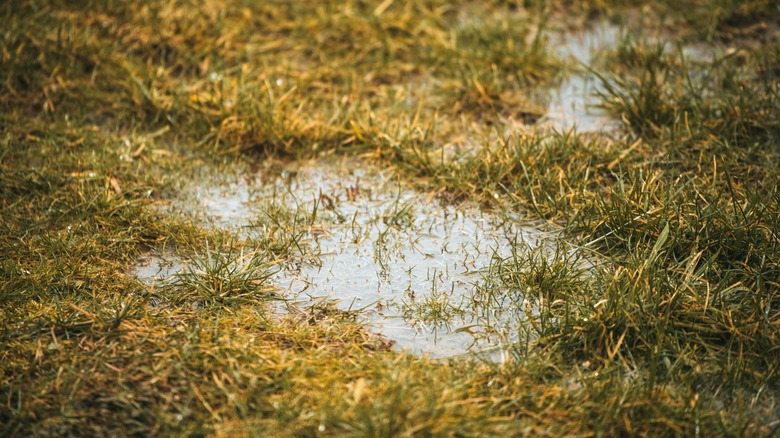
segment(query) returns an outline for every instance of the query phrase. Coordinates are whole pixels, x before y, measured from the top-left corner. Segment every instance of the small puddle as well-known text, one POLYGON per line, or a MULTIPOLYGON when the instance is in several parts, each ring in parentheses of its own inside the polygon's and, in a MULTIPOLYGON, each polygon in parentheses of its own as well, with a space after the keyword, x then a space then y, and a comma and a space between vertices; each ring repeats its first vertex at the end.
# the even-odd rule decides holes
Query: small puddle
POLYGON ((154 289, 155 285, 176 274, 182 271, 182 261, 175 257, 169 255, 165 256, 158 254, 149 253, 142 256, 134 268, 132 274, 144 284, 154 289))
POLYGON ((618 125, 605 111, 598 108, 599 98, 597 94, 600 88, 600 79, 585 69, 594 63, 595 57, 599 52, 616 48, 620 38, 619 27, 603 22, 592 25, 586 31, 563 34, 558 41, 552 41, 551 46, 556 47, 559 55, 574 61, 580 65, 575 67, 559 86, 549 93, 548 112, 540 122, 562 132, 576 127, 579 132, 597 132, 610 129, 618 125))
MULTIPOLYGON (((616 50, 626 34, 620 27, 605 21, 590 24, 587 29, 578 32, 564 33, 551 42, 551 47, 555 47, 559 55, 577 63, 570 73, 559 85, 548 93, 548 111, 539 123, 563 132, 576 127, 578 132, 598 132, 611 131, 620 124, 599 107, 600 101, 599 92, 603 90, 600 78, 588 69, 598 64, 598 56, 606 52, 616 50)), ((687 62, 710 63, 719 51, 711 45, 700 43, 688 44, 678 47, 665 39, 663 35, 648 36, 640 36, 640 40, 650 45, 663 44, 665 52, 672 53, 678 51, 687 62)))
MULTIPOLYGON (((448 357, 473 352, 484 352, 491 357, 501 353, 499 347, 517 339, 518 315, 502 315, 502 308, 487 309, 473 297, 491 263, 511 255, 512 249, 521 246, 532 248, 549 243, 554 236, 537 227, 517 225, 517 221, 503 221, 470 205, 444 205, 432 195, 424 194, 397 180, 391 173, 354 159, 288 164, 281 169, 268 166, 251 180, 235 181, 219 187, 194 187, 194 206, 185 209, 218 226, 229 229, 243 236, 262 236, 272 216, 282 210, 311 218, 316 205, 316 219, 307 221, 299 244, 308 250, 284 262, 272 280, 282 293, 302 307, 325 298, 334 301, 341 310, 360 310, 361 318, 404 350, 433 357, 448 357)), ((156 256, 142 260, 134 274, 144 282, 161 281, 181 269, 180 264, 156 256)))

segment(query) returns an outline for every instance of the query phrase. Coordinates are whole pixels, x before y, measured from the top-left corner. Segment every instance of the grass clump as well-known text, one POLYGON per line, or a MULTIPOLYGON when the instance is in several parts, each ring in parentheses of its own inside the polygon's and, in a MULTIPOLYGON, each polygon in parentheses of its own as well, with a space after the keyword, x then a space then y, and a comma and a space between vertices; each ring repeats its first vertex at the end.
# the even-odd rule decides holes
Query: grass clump
MULTIPOLYGON (((630 44, 620 57, 633 59, 636 64, 626 63, 624 73, 612 83, 606 80, 604 104, 642 137, 655 137, 663 140, 662 145, 675 152, 673 159, 677 159, 680 154, 700 155, 704 158, 717 156, 766 168, 776 168, 777 153, 773 149, 780 137, 777 113, 777 84, 775 72, 778 62, 777 47, 768 47, 764 50, 752 50, 744 49, 717 57, 709 62, 695 62, 669 54, 661 44, 649 49, 645 44, 630 44), (762 160, 771 160, 772 165, 763 165, 762 160)), ((691 162, 701 157, 690 157, 680 162, 691 162)))
POLYGON ((173 292, 164 291, 165 295, 174 297, 175 301, 180 303, 192 300, 195 307, 215 305, 231 305, 237 303, 252 303, 259 304, 262 300, 274 297, 273 288, 267 287, 268 279, 273 273, 268 262, 264 262, 264 254, 259 254, 255 251, 245 253, 229 246, 223 254, 219 248, 212 250, 207 245, 205 254, 192 258, 192 264, 187 266, 186 270, 175 275, 175 279, 172 284, 173 292))

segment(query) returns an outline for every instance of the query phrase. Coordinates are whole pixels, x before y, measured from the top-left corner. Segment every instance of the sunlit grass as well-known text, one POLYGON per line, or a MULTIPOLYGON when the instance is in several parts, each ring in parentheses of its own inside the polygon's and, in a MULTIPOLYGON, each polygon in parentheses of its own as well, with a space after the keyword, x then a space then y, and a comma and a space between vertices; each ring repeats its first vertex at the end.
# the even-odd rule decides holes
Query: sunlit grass
MULTIPOLYGON (((635 7, 602 2, 553 4, 455 1, 243 2, 217 0, 118 2, 18 1, 0 5, 0 434, 5 435, 462 435, 774 435, 778 430, 777 386, 780 337, 779 50, 772 21, 779 13, 773 2, 694 1, 671 21, 684 24, 679 41, 727 41, 710 60, 691 59, 675 46, 629 34, 595 71, 603 80, 602 105, 622 126, 612 134, 537 131, 531 124, 545 112, 533 98, 561 77, 567 65, 548 44, 553 20, 594 12, 617 16, 635 7), (454 204, 469 198, 509 221, 524 215, 561 233, 559 245, 532 250, 519 243, 508 258, 496 258, 470 296, 456 301, 442 289, 406 302, 407 317, 438 326, 466 313, 499 323, 488 311, 500 303, 518 327, 508 363, 494 364, 467 358, 437 361, 402 353, 327 300, 302 309, 281 299, 269 280, 280 265, 296 259, 316 265, 318 256, 303 239, 323 220, 350 226, 356 242, 368 235, 330 199, 312 193, 313 205, 263 198, 243 233, 214 228, 175 210, 186 178, 201 179, 199 169, 235 173, 271 156, 290 160, 337 153, 363 155, 360 162, 389 167, 416 186, 454 204), (151 249, 191 260, 175 277, 148 287, 131 276, 132 264, 151 249), (470 145, 462 154, 444 152, 455 143, 470 145)), ((393 229, 413 229, 416 205, 397 200, 375 219, 386 225, 376 244, 378 264, 388 262, 381 245, 391 245, 393 229)), ((665 18, 676 5, 659 2, 644 11, 665 18)))

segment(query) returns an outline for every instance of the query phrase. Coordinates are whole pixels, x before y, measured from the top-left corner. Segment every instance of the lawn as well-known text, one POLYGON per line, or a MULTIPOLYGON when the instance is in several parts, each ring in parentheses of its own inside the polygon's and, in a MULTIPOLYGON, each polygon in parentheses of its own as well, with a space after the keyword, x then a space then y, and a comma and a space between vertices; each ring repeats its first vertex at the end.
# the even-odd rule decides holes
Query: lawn
POLYGON ((780 429, 780 9, 773 1, 587 2, 392 0, 318 1, 166 0, 118 1, 11 0, 0 4, 0 435, 7 436, 345 436, 776 436, 780 429), (331 258, 317 243, 329 234, 381 243, 373 253, 378 266, 408 267, 385 254, 396 236, 415 236, 419 212, 446 211, 516 227, 533 226, 553 237, 539 248, 519 241, 486 259, 459 302, 442 290, 409 290, 396 311, 409 323, 432 324, 459 336, 502 331, 499 356, 419 354, 367 322, 367 309, 315 296, 304 303, 274 282, 281 269, 321 266, 331 258), (296 201, 258 191, 250 218, 226 228, 197 208, 203 190, 261 174, 283 181, 302 177, 328 160, 389 175, 385 186, 350 180, 341 198, 311 189, 296 201), (550 94, 576 76, 592 78, 594 110, 610 121, 604 131, 550 125, 550 94), (561 42, 605 24, 617 30, 613 43, 594 52, 586 66, 560 48, 561 42), (169 255, 183 270, 160 281, 148 282, 137 275, 139 264, 153 255, 169 255), (379 213, 361 223, 353 202, 390 198, 379 213), (462 314, 482 314, 480 327, 449 325, 462 314), (484 319, 500 308, 504 319, 484 319))

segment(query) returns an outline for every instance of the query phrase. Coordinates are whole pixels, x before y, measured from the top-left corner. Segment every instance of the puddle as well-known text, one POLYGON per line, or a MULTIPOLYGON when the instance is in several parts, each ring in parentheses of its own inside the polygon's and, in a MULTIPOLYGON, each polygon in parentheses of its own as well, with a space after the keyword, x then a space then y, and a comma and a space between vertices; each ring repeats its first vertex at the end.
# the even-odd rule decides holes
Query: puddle
POLYGON ((157 284, 183 270, 181 261, 177 258, 169 255, 165 256, 150 253, 142 256, 132 271, 133 275, 144 284, 153 288, 157 284))
POLYGON ((599 100, 598 95, 600 80, 593 74, 588 72, 584 67, 593 65, 596 54, 605 50, 615 49, 620 39, 620 32, 617 26, 602 22, 595 24, 585 31, 565 34, 557 41, 552 41, 551 46, 556 47, 559 55, 581 64, 565 78, 558 87, 552 90, 549 95, 548 112, 541 122, 560 131, 567 131, 576 126, 578 132, 597 132, 610 129, 618 125, 605 111, 598 108, 599 100))
MULTIPOLYGON (((566 33, 551 42, 551 47, 555 47, 559 55, 578 64, 562 82, 548 93, 548 112, 539 122, 561 132, 567 131, 576 126, 578 132, 596 132, 609 131, 619 126, 618 122, 610 117, 608 113, 599 108, 600 100, 598 93, 602 91, 601 80, 586 68, 599 64, 598 55, 617 49, 625 33, 619 26, 605 22, 598 22, 583 31, 566 33)), ((675 53, 678 49, 681 55, 688 61, 708 63, 712 61, 718 52, 713 46, 702 43, 689 44, 678 47, 661 36, 642 36, 640 39, 651 45, 663 44, 667 53, 675 53)))
MULTIPOLYGON (((519 242, 531 248, 548 243, 553 237, 539 228, 517 225, 517 221, 503 221, 472 206, 449 206, 398 181, 390 172, 380 170, 354 159, 288 165, 281 169, 269 165, 251 180, 235 181, 220 187, 194 187, 194 205, 186 207, 215 225, 229 229, 246 237, 262 237, 268 230, 274 215, 299 215, 302 237, 299 243, 306 251, 284 262, 272 280, 283 295, 303 306, 325 298, 335 301, 341 310, 361 310, 360 316, 377 331, 393 341, 398 348, 433 357, 447 357, 476 351, 497 359, 501 346, 516 339, 519 322, 515 314, 502 318, 502 308, 486 308, 475 299, 476 288, 492 261, 508 257, 519 242), (311 220, 316 205, 317 216, 311 220)), ((147 282, 159 281, 181 269, 180 265, 153 257, 135 271, 136 276, 147 282)))

